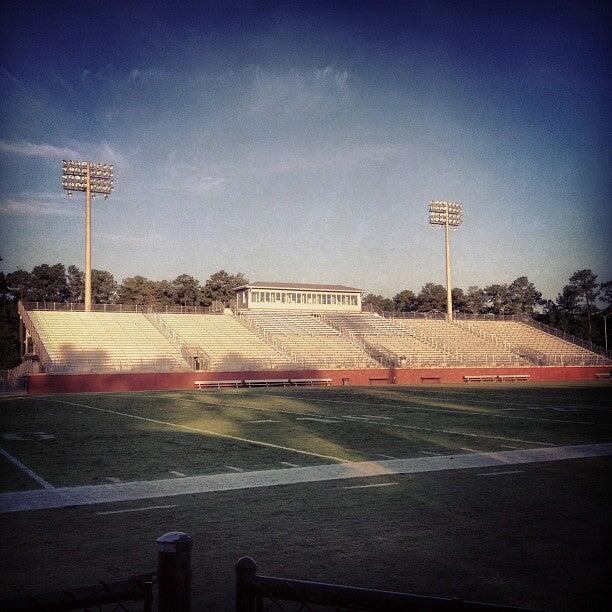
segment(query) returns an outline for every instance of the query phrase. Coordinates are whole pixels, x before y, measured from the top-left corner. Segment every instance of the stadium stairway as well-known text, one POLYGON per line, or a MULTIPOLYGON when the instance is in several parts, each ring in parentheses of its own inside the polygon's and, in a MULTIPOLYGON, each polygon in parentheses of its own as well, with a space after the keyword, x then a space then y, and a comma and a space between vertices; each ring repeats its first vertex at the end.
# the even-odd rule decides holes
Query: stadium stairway
POLYGON ((293 368, 297 365, 289 355, 265 340, 239 322, 236 317, 226 314, 158 314, 159 318, 183 345, 197 348, 205 355, 206 362, 201 362, 201 369, 221 371, 268 370, 293 368))
POLYGON ((369 353, 363 342, 342 333, 314 313, 287 311, 281 312, 259 311, 240 311, 237 318, 249 329, 288 354, 302 366, 308 368, 346 369, 355 368, 379 368, 382 363, 369 353))

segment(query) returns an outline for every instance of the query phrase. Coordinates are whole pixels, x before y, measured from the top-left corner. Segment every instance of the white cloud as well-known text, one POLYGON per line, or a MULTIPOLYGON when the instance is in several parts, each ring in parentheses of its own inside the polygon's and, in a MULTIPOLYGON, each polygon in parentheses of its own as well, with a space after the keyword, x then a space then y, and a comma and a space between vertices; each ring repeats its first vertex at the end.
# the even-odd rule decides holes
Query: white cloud
POLYGON ((0 152, 9 154, 33 157, 41 157, 51 159, 89 159, 106 163, 127 166, 127 160, 126 156, 117 150, 117 148, 106 142, 98 144, 77 144, 74 148, 68 147, 60 147, 45 143, 33 143, 26 141, 11 141, 0 139, 0 152))
POLYGON ((157 177, 157 182, 150 187, 156 189, 175 192, 198 194, 204 194, 216 189, 220 188, 226 183, 226 179, 215 171, 206 163, 190 163, 177 158, 176 151, 171 151, 160 173, 157 177))
POLYGON ((79 153, 73 149, 64 147, 59 147, 44 143, 32 143, 25 141, 14 141, 0 140, 0 151, 6 153, 27 156, 43 157, 52 159, 57 158, 74 158, 79 157, 79 153))
POLYGON ((54 194, 46 198, 33 196, 35 197, 10 198, 0 201, 0 214, 33 217, 44 217, 48 216, 59 217, 70 217, 82 215, 82 210, 74 208, 69 202, 62 203, 54 194))
POLYGON ((247 112, 255 114, 296 114, 310 111, 330 109, 344 101, 349 96, 349 71, 329 66, 303 70, 294 69, 289 71, 277 72, 259 66, 251 67, 238 71, 231 70, 219 75, 218 80, 221 85, 238 88, 247 112))

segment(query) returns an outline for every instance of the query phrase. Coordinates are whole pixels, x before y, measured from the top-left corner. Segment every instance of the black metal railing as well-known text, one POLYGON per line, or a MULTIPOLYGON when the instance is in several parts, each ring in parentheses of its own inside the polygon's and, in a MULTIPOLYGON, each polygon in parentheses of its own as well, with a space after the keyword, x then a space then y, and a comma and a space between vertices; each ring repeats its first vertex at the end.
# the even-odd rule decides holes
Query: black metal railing
POLYGON ((98 610, 100 612, 132 612, 136 610, 135 605, 143 612, 152 612, 154 608, 154 591, 157 591, 157 604, 155 608, 158 612, 191 612, 191 560, 192 538, 181 532, 171 532, 157 538, 158 563, 157 570, 115 582, 100 581, 95 585, 0 600, 0 611, 5 612, 61 612, 98 610))
POLYGON ((124 580, 110 583, 101 581, 94 585, 90 586, 26 596, 0 602, 0 608, 5 612, 63 612, 87 610, 92 608, 104 610, 108 608, 114 611, 134 611, 134 606, 127 607, 129 603, 142 602, 140 609, 144 612, 152 612, 153 594, 156 577, 155 571, 124 580))
POLYGON ((332 607, 335 611, 420 612, 500 612, 504 611, 525 612, 536 612, 531 609, 501 605, 466 601, 461 599, 433 597, 405 593, 393 592, 258 575, 256 562, 248 557, 243 557, 236 563, 236 612, 259 612, 267 609, 281 611, 295 610, 291 603, 298 604, 297 610, 316 612, 323 607, 332 607))

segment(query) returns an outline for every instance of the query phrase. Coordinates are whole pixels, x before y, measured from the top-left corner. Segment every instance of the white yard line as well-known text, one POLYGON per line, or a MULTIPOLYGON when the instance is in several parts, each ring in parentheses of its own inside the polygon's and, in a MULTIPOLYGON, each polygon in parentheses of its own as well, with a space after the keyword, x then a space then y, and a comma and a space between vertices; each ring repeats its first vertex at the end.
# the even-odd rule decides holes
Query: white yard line
POLYGON ((179 471, 171 470, 170 469, 169 473, 174 475, 178 477, 186 477, 187 475, 179 471))
POLYGON ((245 438, 222 433, 164 421, 117 411, 90 406, 88 405, 60 400, 49 399, 49 401, 85 408, 105 413, 112 414, 143 421, 174 427, 218 437, 256 445, 264 447, 273 448, 316 457, 341 462, 346 460, 333 456, 325 455, 303 450, 245 438))
POLYGON ((494 476, 510 474, 522 473, 525 471, 521 470, 506 470, 508 471, 487 472, 478 473, 477 476, 494 476))
POLYGON ((226 468, 235 472, 244 472, 244 469, 237 467, 225 465, 226 468))
MULTIPOLYGON (((336 418, 340 418, 348 423, 391 427, 436 433, 443 433, 452 435, 517 442, 542 446, 554 446, 554 444, 546 442, 534 440, 526 440, 515 438, 482 434, 477 434, 452 430, 405 425, 395 423, 381 422, 373 422, 361 417, 355 417, 351 415, 337 415, 336 418)), ((195 402, 201 404, 218 406, 235 407, 246 409, 269 412, 277 412, 294 415, 299 415, 306 418, 299 418, 296 420, 308 420, 315 421, 323 419, 329 419, 323 415, 316 413, 306 413, 281 409, 259 407, 253 406, 242 406, 231 404, 212 404, 204 402, 195 402)))
POLYGON ((290 485, 347 479, 357 479, 396 474, 413 474, 443 471, 509 467, 517 465, 612 456, 612 443, 481 453, 467 453, 451 455, 309 466, 290 469, 284 468, 247 472, 196 476, 149 481, 73 487, 5 493, 0 494, 0 513, 4 513, 116 502, 249 489, 274 486, 290 485))
POLYGON ((280 463, 289 467, 291 467, 295 468, 302 467, 297 464, 292 463, 284 461, 281 461, 280 463))
POLYGON ((310 421, 324 423, 337 423, 340 421, 329 419, 329 418, 307 417, 297 417, 296 421, 310 421))
POLYGON ((16 458, 0 447, 0 453, 8 460, 34 480, 39 484, 45 489, 55 489, 52 485, 37 474, 16 458))
POLYGON ((112 483, 118 483, 122 482, 122 480, 121 478, 113 477, 105 477, 105 480, 107 480, 112 483))
POLYGON ((388 482, 386 483, 379 483, 363 485, 346 486, 342 488, 346 490, 351 489, 362 489, 366 488, 385 487, 399 484, 396 482, 388 482))
MULTIPOLYGON (((417 410, 439 414, 452 413, 464 414, 479 417, 495 418, 517 420, 528 420, 542 422, 549 422, 575 424, 596 425, 600 425, 598 423, 572 420, 558 419, 545 419, 533 417, 515 416, 503 414, 486 413, 469 410, 464 410, 456 408, 438 408, 419 406, 399 402, 395 404, 386 404, 368 402, 322 399, 307 398, 309 402, 322 403, 332 403, 349 404, 352 406, 361 405, 369 407, 378 407, 398 409, 417 410)), ((531 410, 530 407, 516 408, 516 410, 524 409, 531 410)), ((233 407, 248 408, 246 406, 230 405, 233 407)), ((279 398, 284 396, 271 396, 279 398)), ((503 402, 498 402, 504 405, 507 405, 503 402)), ((485 402, 491 404, 496 402, 485 402)), ((551 409, 550 406, 545 409, 551 409)), ((217 406, 220 404, 213 404, 217 406)), ((477 404, 476 406, 482 406, 477 404)))
POLYGON ((263 419, 261 420, 257 420, 247 421, 247 423, 254 424, 273 423, 278 423, 281 421, 269 419, 263 419))
POLYGON ((441 453, 429 451, 418 451, 421 453, 434 456, 441 456, 441 453))
POLYGON ((172 505, 166 505, 152 506, 137 508, 108 511, 97 512, 97 515, 106 515, 126 513, 145 511, 157 509, 161 509, 174 508, 178 507, 178 504, 174 504, 172 505))

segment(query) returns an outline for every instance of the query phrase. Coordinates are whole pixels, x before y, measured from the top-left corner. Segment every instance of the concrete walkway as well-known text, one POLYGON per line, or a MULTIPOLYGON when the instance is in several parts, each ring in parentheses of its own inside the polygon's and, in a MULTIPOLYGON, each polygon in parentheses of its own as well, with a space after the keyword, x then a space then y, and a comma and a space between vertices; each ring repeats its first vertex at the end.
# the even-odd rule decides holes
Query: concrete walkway
POLYGON ((333 464, 305 467, 222 474, 144 481, 14 492, 0 494, 0 513, 5 513, 147 499, 293 484, 400 474, 411 474, 459 469, 502 468, 514 465, 607 456, 612 455, 612 443, 539 448, 486 453, 470 453, 442 456, 333 464))

